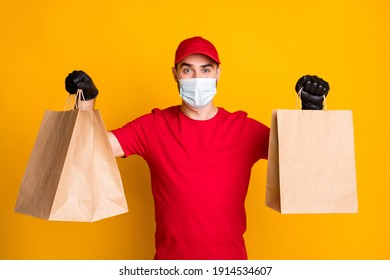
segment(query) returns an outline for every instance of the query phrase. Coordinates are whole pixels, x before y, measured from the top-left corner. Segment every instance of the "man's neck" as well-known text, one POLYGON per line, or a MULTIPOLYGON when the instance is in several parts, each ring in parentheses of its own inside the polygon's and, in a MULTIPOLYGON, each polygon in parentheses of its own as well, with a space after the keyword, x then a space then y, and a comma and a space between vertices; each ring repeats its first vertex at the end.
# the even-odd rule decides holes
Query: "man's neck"
POLYGON ((189 118, 195 120, 207 120, 211 119, 217 114, 218 110, 218 109, 212 102, 205 106, 199 109, 197 109, 190 107, 186 104, 183 102, 181 106, 181 110, 183 114, 184 114, 189 118))

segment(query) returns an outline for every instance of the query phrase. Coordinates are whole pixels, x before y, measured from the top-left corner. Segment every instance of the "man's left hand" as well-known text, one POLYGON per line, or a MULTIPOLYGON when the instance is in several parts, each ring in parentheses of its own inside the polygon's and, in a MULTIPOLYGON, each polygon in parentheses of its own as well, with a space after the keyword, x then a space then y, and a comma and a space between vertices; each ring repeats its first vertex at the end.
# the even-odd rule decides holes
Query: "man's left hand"
POLYGON ((316 76, 307 75, 300 78, 297 83, 295 87, 297 94, 301 90, 300 97, 302 101, 302 110, 323 110, 323 105, 324 97, 326 97, 330 89, 329 84, 321 78, 316 76))

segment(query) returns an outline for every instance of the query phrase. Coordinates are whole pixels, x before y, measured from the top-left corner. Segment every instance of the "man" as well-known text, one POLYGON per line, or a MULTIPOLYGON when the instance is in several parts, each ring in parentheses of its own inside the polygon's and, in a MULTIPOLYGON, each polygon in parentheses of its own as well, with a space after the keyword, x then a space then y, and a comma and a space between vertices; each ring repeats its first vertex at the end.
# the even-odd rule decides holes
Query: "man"
MULTIPOLYGON (((120 128, 107 133, 115 155, 122 158, 136 153, 146 160, 150 169, 152 189, 155 205, 156 232, 155 236, 156 248, 155 259, 247 259, 247 255, 243 235, 246 229, 245 200, 252 166, 260 159, 267 159, 268 153, 269 128, 261 123, 248 117, 246 113, 241 111, 231 113, 222 108, 215 106, 213 102, 220 73, 218 53, 212 43, 200 37, 194 37, 182 41, 176 51, 174 65, 172 72, 182 98, 182 104, 161 110, 157 108, 120 128)), ((300 79, 297 85, 298 90, 303 89, 300 93, 306 109, 321 109, 323 96, 329 91, 328 83, 314 76, 305 76, 300 79)), ((93 103, 98 91, 90 77, 82 71, 73 71, 66 79, 66 90, 73 95, 79 88, 83 89, 87 103, 93 103)))

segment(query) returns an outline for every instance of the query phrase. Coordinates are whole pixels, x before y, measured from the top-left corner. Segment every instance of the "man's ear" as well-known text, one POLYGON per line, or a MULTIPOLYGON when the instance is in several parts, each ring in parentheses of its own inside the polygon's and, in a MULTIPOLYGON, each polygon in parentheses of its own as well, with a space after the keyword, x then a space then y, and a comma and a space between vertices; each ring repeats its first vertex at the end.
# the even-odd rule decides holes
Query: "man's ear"
POLYGON ((220 66, 218 66, 217 71, 217 75, 216 79, 218 82, 220 78, 221 70, 222 70, 220 66))
POLYGON ((172 72, 175 82, 178 83, 177 72, 177 71, 175 67, 172 67, 172 72))

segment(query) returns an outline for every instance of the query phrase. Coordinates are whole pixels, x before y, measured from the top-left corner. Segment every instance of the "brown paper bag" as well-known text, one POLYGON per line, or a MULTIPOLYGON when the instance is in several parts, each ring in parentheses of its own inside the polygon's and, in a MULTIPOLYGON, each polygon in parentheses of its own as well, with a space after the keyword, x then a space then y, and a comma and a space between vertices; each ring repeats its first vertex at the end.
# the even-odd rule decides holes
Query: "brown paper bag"
POLYGON ((15 210, 17 212, 49 220, 91 222, 127 212, 128 210, 119 170, 108 139, 103 121, 98 110, 85 111, 77 109, 59 112, 53 111, 46 111, 30 158, 21 184, 15 210))
POLYGON ((272 115, 266 189, 266 205, 282 213, 353 213, 357 212, 356 173, 355 168, 354 138, 352 112, 347 110, 325 110, 321 111, 313 110, 275 110, 272 115))

